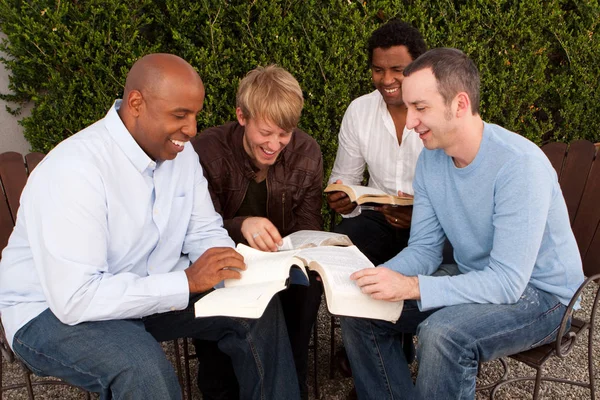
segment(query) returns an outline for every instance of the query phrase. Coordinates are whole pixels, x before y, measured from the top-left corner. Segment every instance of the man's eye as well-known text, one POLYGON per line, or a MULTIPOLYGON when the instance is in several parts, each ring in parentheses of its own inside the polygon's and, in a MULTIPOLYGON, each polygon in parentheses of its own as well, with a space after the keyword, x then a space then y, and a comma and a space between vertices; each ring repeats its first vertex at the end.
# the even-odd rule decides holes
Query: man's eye
POLYGON ((426 108, 424 107, 415 107, 416 111, 419 111, 420 112, 424 110, 426 108))
POLYGON ((174 114, 174 115, 177 119, 181 119, 185 118, 185 114, 174 114))

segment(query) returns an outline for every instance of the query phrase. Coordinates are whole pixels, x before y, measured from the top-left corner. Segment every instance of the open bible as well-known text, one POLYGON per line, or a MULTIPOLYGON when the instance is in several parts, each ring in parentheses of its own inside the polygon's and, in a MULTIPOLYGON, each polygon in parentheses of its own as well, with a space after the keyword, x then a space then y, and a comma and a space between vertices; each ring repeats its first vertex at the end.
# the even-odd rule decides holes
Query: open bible
POLYGON ((332 314, 385 320, 394 322, 399 318, 404 302, 391 302, 373 299, 368 295, 363 293, 349 277, 355 271, 374 266, 355 246, 341 247, 321 244, 336 242, 351 243, 347 236, 325 232, 311 231, 301 231, 291 235, 287 242, 303 247, 275 252, 263 252, 239 243, 236 250, 244 256, 247 269, 241 272, 242 278, 238 280, 225 280, 225 287, 213 291, 196 302, 195 307, 195 317, 224 316, 258 318, 262 315, 272 297, 278 292, 285 289, 290 283, 290 271, 295 270, 296 274, 304 277, 307 285, 308 281, 307 269, 316 271, 322 279, 328 311, 332 314))
POLYGON ((324 191, 326 192, 341 191, 346 193, 352 202, 356 202, 358 204, 371 203, 386 204, 404 206, 413 204, 413 197, 401 197, 389 194, 375 188, 358 185, 337 184, 333 183, 327 186, 324 191))

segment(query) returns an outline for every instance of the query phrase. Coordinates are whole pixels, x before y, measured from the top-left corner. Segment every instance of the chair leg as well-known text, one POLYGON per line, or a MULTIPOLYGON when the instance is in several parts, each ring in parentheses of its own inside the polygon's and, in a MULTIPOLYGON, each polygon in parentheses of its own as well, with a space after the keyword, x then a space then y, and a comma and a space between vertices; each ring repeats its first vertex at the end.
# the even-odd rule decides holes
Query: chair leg
POLYGON ((25 382, 28 395, 29 400, 34 400, 34 398, 33 387, 29 370, 23 365, 21 365, 21 370, 22 368, 23 375, 25 382))
POLYGON ((533 400, 537 400, 539 396, 539 394, 541 383, 542 372, 542 368, 537 368, 536 378, 535 383, 533 396, 533 400))
POLYGON ((182 396, 185 398, 183 378, 181 364, 181 356, 179 346, 179 339, 175 339, 172 341, 174 348, 175 362, 176 370, 180 386, 182 392, 182 396))
POLYGON ((314 388, 314 392, 315 398, 319 398, 318 370, 317 371, 318 363, 318 324, 315 320, 313 327, 313 368, 314 388))
POLYGON ((335 335, 336 321, 336 317, 331 315, 330 320, 330 365, 329 378, 332 379, 334 378, 334 374, 335 348, 335 335))
POLYGON ((3 385, 2 379, 3 375, 3 354, 4 353, 0 352, 0 399, 2 399, 3 385))
POLYGON ((594 371, 593 352, 593 342, 594 328, 593 323, 589 330, 588 335, 588 369, 590 389, 590 396, 591 400, 595 400, 595 375, 594 371))
POLYGON ((188 400, 192 400, 191 378, 190 367, 190 355, 189 350, 188 339, 184 337, 183 342, 183 351, 185 379, 186 397, 188 400))

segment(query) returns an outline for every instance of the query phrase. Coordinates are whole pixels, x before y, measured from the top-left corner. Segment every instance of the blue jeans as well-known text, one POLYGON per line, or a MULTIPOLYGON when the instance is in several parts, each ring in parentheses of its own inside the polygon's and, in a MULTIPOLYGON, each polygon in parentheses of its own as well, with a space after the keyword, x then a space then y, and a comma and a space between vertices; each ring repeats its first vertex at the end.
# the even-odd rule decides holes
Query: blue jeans
POLYGON ((359 399, 474 399, 475 385, 479 362, 492 360, 551 342, 555 336, 566 308, 555 296, 528 285, 518 303, 506 305, 484 304, 468 304, 452 306, 425 312, 420 312, 415 301, 405 301, 401 317, 395 324, 384 321, 345 317, 341 319, 343 339, 349 358, 359 399), (416 332, 418 337, 417 357, 419 364, 417 380, 414 384, 398 339, 404 332, 416 332))
POLYGON ((120 320, 85 322, 72 326, 61 323, 49 309, 30 321, 16 333, 13 342, 13 351, 37 374, 55 376, 89 391, 101 393, 101 399, 181 399, 181 391, 176 375, 159 342, 184 337, 200 338, 218 341, 220 349, 231 357, 239 383, 241 397, 245 399, 295 399, 299 397, 297 380, 285 324, 279 302, 275 297, 261 318, 256 320, 220 317, 195 319, 193 310, 194 298, 186 310, 153 315, 140 320, 120 320))

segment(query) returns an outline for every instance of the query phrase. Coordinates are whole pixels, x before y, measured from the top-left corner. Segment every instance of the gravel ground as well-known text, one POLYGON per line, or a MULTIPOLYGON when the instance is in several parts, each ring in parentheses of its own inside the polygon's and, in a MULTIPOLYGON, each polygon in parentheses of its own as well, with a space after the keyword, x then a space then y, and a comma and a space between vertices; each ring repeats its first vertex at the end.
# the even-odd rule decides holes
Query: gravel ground
MULTIPOLYGON (((333 379, 329 378, 330 318, 322 303, 318 321, 319 327, 317 368, 320 396, 316 397, 313 390, 314 384, 312 377, 312 359, 309 360, 309 384, 311 392, 311 399, 345 399, 352 386, 352 378, 343 378, 338 370, 333 379)), ((572 353, 563 363, 553 359, 547 363, 544 371, 548 374, 553 376, 584 380, 587 375, 587 365, 586 361, 587 337, 579 341, 572 353)), ((541 398, 548 399, 581 399, 590 397, 589 390, 569 385, 550 383, 542 383, 541 398)), ((62 386, 46 386, 34 388, 36 399, 82 399, 86 397, 79 390, 62 386)), ((507 385, 497 393, 496 399, 525 399, 532 398, 533 384, 528 382, 507 385)), ((22 377, 20 369, 15 365, 3 361, 3 373, 2 377, 4 385, 20 382, 22 377)), ((490 362, 482 366, 480 383, 491 382, 500 376, 501 368, 499 362, 490 362)), ((511 371, 509 376, 526 375, 533 375, 535 371, 525 366, 509 360, 511 371)), ((22 389, 3 393, 2 399, 27 399, 27 392, 22 389)), ((588 315, 591 307, 591 296, 589 290, 584 297, 581 313, 588 315)), ((594 347, 594 363, 596 370, 600 372, 600 348, 594 347)), ((476 394, 476 400, 482 400, 489 397, 489 391, 481 391, 476 394)), ((167 353, 173 362, 173 347, 171 343, 164 346, 167 353)), ((192 399, 202 399, 197 389, 193 388, 192 399)), ((336 333, 338 347, 341 342, 339 328, 336 333)), ((194 362, 192 368, 192 377, 196 375, 194 362)), ((416 373, 416 363, 412 363, 413 373, 416 373)), ((594 340, 598 340, 599 333, 595 333, 594 340)))

